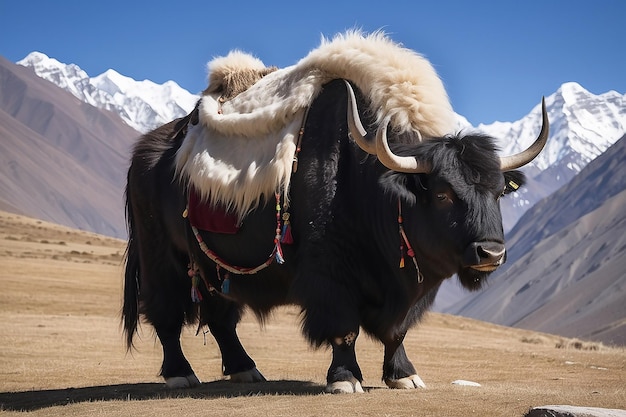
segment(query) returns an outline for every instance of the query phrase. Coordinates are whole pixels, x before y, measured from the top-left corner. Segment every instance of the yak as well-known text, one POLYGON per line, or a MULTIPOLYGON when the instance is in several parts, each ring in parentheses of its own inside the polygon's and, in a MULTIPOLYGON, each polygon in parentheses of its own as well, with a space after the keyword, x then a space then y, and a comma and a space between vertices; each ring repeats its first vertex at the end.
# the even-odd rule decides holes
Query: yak
POLYGON ((275 306, 291 304, 301 307, 302 332, 314 347, 331 346, 332 360, 327 373, 327 392, 362 392, 363 377, 354 352, 360 330, 384 344, 382 379, 390 388, 416 388, 425 386, 402 346, 406 333, 430 308, 443 281, 456 275, 464 288, 478 291, 489 275, 507 260, 499 199, 524 185, 524 176, 518 169, 537 157, 547 141, 549 126, 544 102, 542 109, 543 126, 533 145, 519 154, 500 157, 495 139, 482 134, 454 132, 454 117, 443 85, 427 59, 379 34, 349 33, 328 41, 292 67, 266 69, 258 59, 237 51, 210 63, 210 83, 193 112, 142 136, 135 145, 127 178, 126 201, 128 233, 124 287, 123 323, 130 349, 141 317, 153 326, 164 350, 161 374, 169 387, 192 387, 201 383, 181 350, 180 333, 184 324, 206 325, 216 340, 222 355, 223 371, 232 381, 263 382, 264 378, 240 342, 235 330, 245 308, 253 310, 262 322, 275 306))

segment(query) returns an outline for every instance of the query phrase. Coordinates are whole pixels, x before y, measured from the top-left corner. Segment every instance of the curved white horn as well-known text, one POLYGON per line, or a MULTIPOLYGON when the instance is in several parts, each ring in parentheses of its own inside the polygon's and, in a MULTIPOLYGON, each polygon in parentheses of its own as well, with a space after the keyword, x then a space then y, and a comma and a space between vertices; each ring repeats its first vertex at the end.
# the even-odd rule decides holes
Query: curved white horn
POLYGON ((378 130, 376 137, 376 147, 378 159, 386 167, 394 171, 409 173, 429 173, 432 169, 430 163, 419 161, 414 157, 408 156, 399 156, 395 154, 390 150, 387 138, 387 127, 390 120, 388 116, 378 130))
POLYGON ((347 119, 350 135, 360 148, 369 154, 376 155, 376 146, 367 137, 367 132, 363 126, 360 119, 355 94, 348 80, 344 80, 348 93, 348 98, 347 119))
POLYGON ((541 152, 547 141, 549 133, 549 122, 545 102, 545 98, 542 98, 542 127, 539 135, 532 145, 531 145, 525 150, 517 154, 500 158, 500 168, 502 172, 513 170, 521 167, 527 164, 531 161, 541 152))

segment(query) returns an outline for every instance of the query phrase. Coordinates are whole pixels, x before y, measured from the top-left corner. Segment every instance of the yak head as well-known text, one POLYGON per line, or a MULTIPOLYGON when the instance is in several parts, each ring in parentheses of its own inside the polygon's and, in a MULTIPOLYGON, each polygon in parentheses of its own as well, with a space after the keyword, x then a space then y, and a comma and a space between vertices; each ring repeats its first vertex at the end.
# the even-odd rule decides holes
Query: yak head
POLYGON ((543 125, 540 134, 529 148, 515 155, 503 157, 498 156, 495 139, 485 135, 475 134, 450 136, 425 140, 398 137, 390 144, 387 137, 393 130, 388 127, 388 120, 377 129, 374 139, 362 128, 354 105, 349 98, 348 115, 348 126, 352 137, 359 146, 368 153, 376 155, 378 159, 388 170, 380 177, 381 185, 404 205, 405 228, 414 248, 418 262, 425 266, 426 272, 442 278, 457 274, 463 286, 471 291, 480 288, 486 277, 507 260, 499 199, 522 186, 524 182, 524 176, 518 169, 533 160, 543 148, 548 138, 549 124, 544 100, 542 104, 543 125))

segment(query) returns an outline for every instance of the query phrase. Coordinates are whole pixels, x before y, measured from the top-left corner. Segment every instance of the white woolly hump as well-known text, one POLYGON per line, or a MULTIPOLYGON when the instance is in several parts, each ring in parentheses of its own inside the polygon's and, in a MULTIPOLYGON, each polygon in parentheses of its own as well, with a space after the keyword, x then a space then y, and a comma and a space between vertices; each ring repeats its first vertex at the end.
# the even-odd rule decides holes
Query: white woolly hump
POLYGON ((242 69, 251 70, 262 70, 266 68, 263 62, 259 59, 249 54, 239 50, 233 50, 228 53, 227 56, 217 57, 215 58, 207 64, 208 76, 208 85, 218 84, 229 75, 242 69))
POLYGON ((325 83, 340 78, 352 81, 370 101, 370 108, 366 110, 375 117, 379 125, 389 116, 391 125, 396 133, 417 132, 421 135, 412 135, 417 141, 421 137, 439 137, 453 132, 455 128, 454 115, 442 82, 429 62, 422 56, 392 41, 380 31, 366 36, 355 30, 336 36, 331 40, 323 39, 321 45, 296 64, 286 68, 269 71, 259 59, 240 51, 234 51, 209 63, 209 87, 205 90, 199 109, 199 124, 191 127, 176 156, 176 169, 179 176, 201 193, 202 197, 210 202, 224 204, 242 218, 261 201, 270 201, 274 192, 282 192, 287 199, 297 138, 306 109, 318 95, 325 83), (220 87, 228 80, 242 81, 246 87, 224 101, 220 87))
POLYGON ((371 100, 371 109, 379 124, 387 117, 391 118, 391 126, 398 132, 419 131, 424 137, 439 137, 452 132, 455 128, 454 114, 442 81, 428 60, 414 51, 406 48, 388 38, 384 32, 378 32, 365 36, 359 31, 351 31, 337 35, 332 39, 322 38, 321 46, 311 52, 296 65, 300 67, 314 67, 338 78, 344 78, 353 82, 371 100))
MULTIPOLYGON (((225 134, 240 135, 252 138, 281 128, 290 121, 298 110, 308 107, 320 91, 323 84, 337 78, 349 79, 368 97, 371 107, 368 111, 375 116, 378 125, 390 116, 390 124, 397 133, 417 131, 424 137, 438 137, 454 132, 456 124, 453 111, 443 84, 430 62, 421 55, 394 42, 382 32, 365 35, 358 31, 350 31, 330 39, 323 38, 320 46, 312 51, 295 65, 274 72, 263 77, 246 91, 223 104, 217 113, 217 94, 210 98, 205 94, 200 110, 200 121, 208 127, 225 134)), ((264 64, 258 59, 248 54, 236 50, 223 57, 216 58, 208 64, 210 74, 208 92, 213 84, 218 85, 231 73, 265 69, 264 64)))

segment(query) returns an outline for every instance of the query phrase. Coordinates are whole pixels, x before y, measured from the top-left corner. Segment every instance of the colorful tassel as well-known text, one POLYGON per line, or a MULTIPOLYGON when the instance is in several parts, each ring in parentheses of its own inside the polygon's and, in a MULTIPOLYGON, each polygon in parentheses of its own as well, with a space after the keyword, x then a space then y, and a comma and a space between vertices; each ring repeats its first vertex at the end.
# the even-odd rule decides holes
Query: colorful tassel
POLYGON ((275 259, 278 264, 284 264, 284 259, 282 251, 281 242, 281 213, 280 196, 277 192, 275 195, 276 201, 276 228, 275 232, 276 232, 274 240, 275 246, 274 253, 275 251, 275 259))
POLYGON ((225 276, 224 280, 222 281, 222 285, 221 287, 222 293, 226 295, 229 294, 230 290, 230 281, 228 273, 226 273, 225 276))
POLYGON ((402 208, 400 199, 398 201, 398 220, 400 239, 400 268, 404 268, 405 264, 404 259, 404 249, 406 244, 406 253, 412 260, 416 270, 417 276, 417 282, 422 283, 424 278, 420 271, 414 251, 410 243, 403 227, 403 221, 401 208, 402 208))
POLYGON ((282 249, 279 241, 276 242, 276 247, 275 258, 277 263, 280 264, 284 264, 285 261, 283 256, 282 249))
POLYGON ((202 301, 203 298, 199 289, 200 275, 196 272, 192 277, 191 298, 194 303, 198 303, 202 301))
POLYGON ((291 227, 289 219, 290 215, 289 213, 284 213, 282 217, 283 218, 283 222, 282 233, 281 242, 285 244, 292 244, 293 242, 293 237, 291 231, 291 227))
POLYGON ((285 262, 284 259, 282 251, 281 242, 281 234, 280 223, 278 223, 277 226, 275 239, 274 240, 275 246, 274 250, 275 254, 275 259, 278 264, 282 264, 285 262))
POLYGON ((402 268, 401 269, 405 267, 404 254, 404 241, 403 237, 404 233, 403 228, 403 218, 401 212, 401 204, 399 200, 398 203, 398 220, 397 218, 399 228, 400 238, 400 261, 399 268, 402 268))

